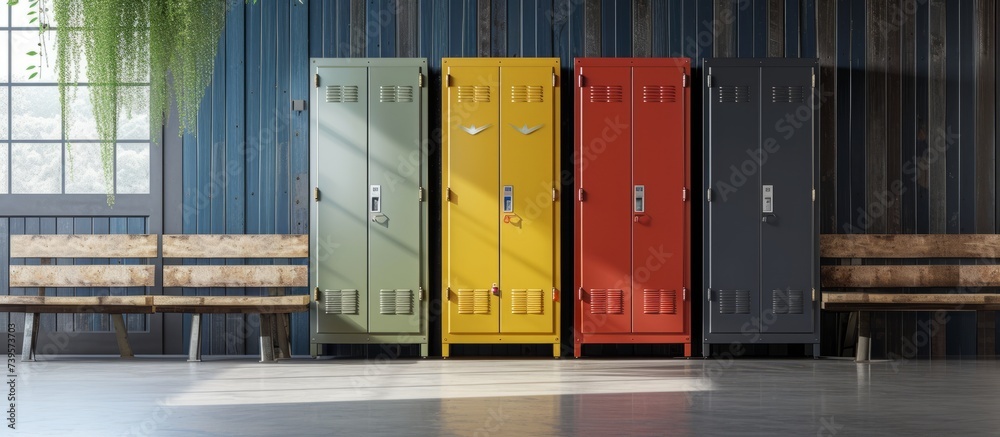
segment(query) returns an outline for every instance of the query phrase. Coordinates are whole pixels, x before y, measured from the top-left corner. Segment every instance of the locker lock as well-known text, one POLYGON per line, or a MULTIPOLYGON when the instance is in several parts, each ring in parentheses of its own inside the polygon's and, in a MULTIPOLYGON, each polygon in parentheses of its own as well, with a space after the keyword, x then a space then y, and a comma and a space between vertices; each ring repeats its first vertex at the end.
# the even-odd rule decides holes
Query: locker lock
POLYGON ((494 283, 491 288, 491 293, 495 296, 500 296, 500 290, 497 284, 495 283, 494 283))

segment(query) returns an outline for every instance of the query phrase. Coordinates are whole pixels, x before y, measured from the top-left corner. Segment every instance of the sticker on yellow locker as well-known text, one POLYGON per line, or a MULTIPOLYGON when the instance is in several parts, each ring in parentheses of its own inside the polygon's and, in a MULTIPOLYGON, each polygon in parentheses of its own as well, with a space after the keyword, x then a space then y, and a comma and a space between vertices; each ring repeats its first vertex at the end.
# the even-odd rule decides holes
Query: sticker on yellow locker
POLYGON ((499 68, 495 66, 485 67, 450 67, 445 62, 444 67, 448 78, 444 92, 445 148, 443 159, 443 183, 448 190, 443 205, 443 279, 450 292, 446 302, 446 330, 450 333, 497 333, 500 325, 498 310, 500 297, 489 292, 491 285, 499 282, 499 224, 496 218, 499 207, 499 121, 499 68))
POLYGON ((553 190, 556 186, 555 158, 558 147, 556 143, 552 67, 517 67, 505 66, 501 68, 500 164, 500 184, 518 188, 518 196, 511 196, 510 212, 506 213, 500 229, 500 286, 507 294, 501 299, 500 324, 502 333, 554 333, 556 329, 553 307, 552 290, 556 282, 555 236, 556 216, 553 190))

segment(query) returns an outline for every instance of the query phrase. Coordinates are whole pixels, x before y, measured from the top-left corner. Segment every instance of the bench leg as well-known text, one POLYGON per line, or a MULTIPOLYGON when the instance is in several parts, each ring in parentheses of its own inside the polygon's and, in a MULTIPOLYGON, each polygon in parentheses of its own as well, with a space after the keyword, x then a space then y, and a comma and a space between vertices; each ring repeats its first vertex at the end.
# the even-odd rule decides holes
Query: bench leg
POLYGON ((111 317, 113 323, 120 352, 121 358, 133 358, 133 353, 128 341, 127 331, 123 316, 122 314, 112 314, 111 317))
POLYGON ((274 345, 273 338, 274 314, 260 314, 260 362, 274 362, 274 345))
POLYGON ((859 312, 858 321, 858 337, 856 345, 856 362, 864 362, 870 360, 870 339, 871 335, 870 330, 870 313, 862 311, 863 312, 859 312))
POLYGON ((201 319, 203 315, 196 313, 192 315, 192 322, 189 345, 189 353, 188 362, 201 362, 201 319))
POLYGON ((290 314, 277 314, 273 316, 275 319, 277 340, 278 346, 276 355, 276 359, 290 359, 289 330, 290 314))
POLYGON ((27 362, 35 361, 35 346, 36 346, 39 327, 39 313, 25 313, 24 324, 24 334, 22 350, 22 361, 27 362))

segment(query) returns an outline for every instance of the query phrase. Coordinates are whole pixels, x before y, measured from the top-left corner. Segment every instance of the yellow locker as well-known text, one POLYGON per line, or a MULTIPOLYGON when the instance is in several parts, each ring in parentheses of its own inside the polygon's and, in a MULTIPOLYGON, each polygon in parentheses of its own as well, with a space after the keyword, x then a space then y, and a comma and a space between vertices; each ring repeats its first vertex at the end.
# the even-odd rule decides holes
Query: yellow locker
POLYGON ((442 225, 444 300, 442 343, 443 356, 448 356, 450 343, 552 343, 555 356, 559 356, 559 156, 559 60, 550 58, 447 58, 443 60, 443 149, 442 158, 444 191, 442 225))

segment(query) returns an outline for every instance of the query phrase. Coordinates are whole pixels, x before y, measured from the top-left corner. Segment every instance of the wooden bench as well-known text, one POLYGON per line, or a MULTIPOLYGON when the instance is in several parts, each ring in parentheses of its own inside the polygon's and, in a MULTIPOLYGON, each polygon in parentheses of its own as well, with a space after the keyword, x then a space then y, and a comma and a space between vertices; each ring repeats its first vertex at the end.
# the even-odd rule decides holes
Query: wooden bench
POLYGON ((0 296, 0 311, 24 312, 24 336, 22 350, 22 361, 34 361, 41 313, 87 313, 110 314, 116 334, 120 355, 124 358, 131 358, 133 354, 129 344, 123 314, 148 314, 153 312, 152 296, 46 296, 46 288, 57 287, 146 287, 155 285, 155 266, 147 264, 137 265, 108 264, 104 265, 56 265, 52 262, 57 258, 133 258, 148 259, 157 257, 157 235, 131 235, 116 234, 112 235, 12 235, 10 239, 10 258, 40 259, 40 265, 10 265, 9 287, 38 288, 38 294, 33 296, 0 296))
MULTIPOLYGON (((163 270, 163 287, 213 287, 260 287, 269 289, 269 296, 154 296, 152 305, 157 313, 189 313, 193 314, 189 351, 189 361, 201 361, 201 314, 239 313, 260 315, 260 361, 265 362, 290 357, 287 314, 308 311, 309 295, 284 296, 285 287, 308 287, 308 267, 304 265, 164 265, 163 270)), ((303 259, 309 256, 308 235, 164 235, 162 241, 162 255, 164 259, 205 259, 266 258, 303 259)))
POLYGON ((841 234, 820 236, 821 258, 851 260, 855 263, 872 259, 910 260, 908 265, 821 265, 822 309, 826 311, 846 311, 857 312, 858 340, 856 347, 856 361, 867 361, 870 357, 870 311, 987 311, 1000 310, 1000 295, 993 293, 966 292, 956 293, 911 293, 891 292, 885 289, 914 288, 942 288, 957 289, 989 287, 1000 287, 1000 265, 912 265, 914 261, 926 261, 932 259, 975 259, 982 263, 984 259, 1000 259, 1000 235, 986 234, 841 234))

